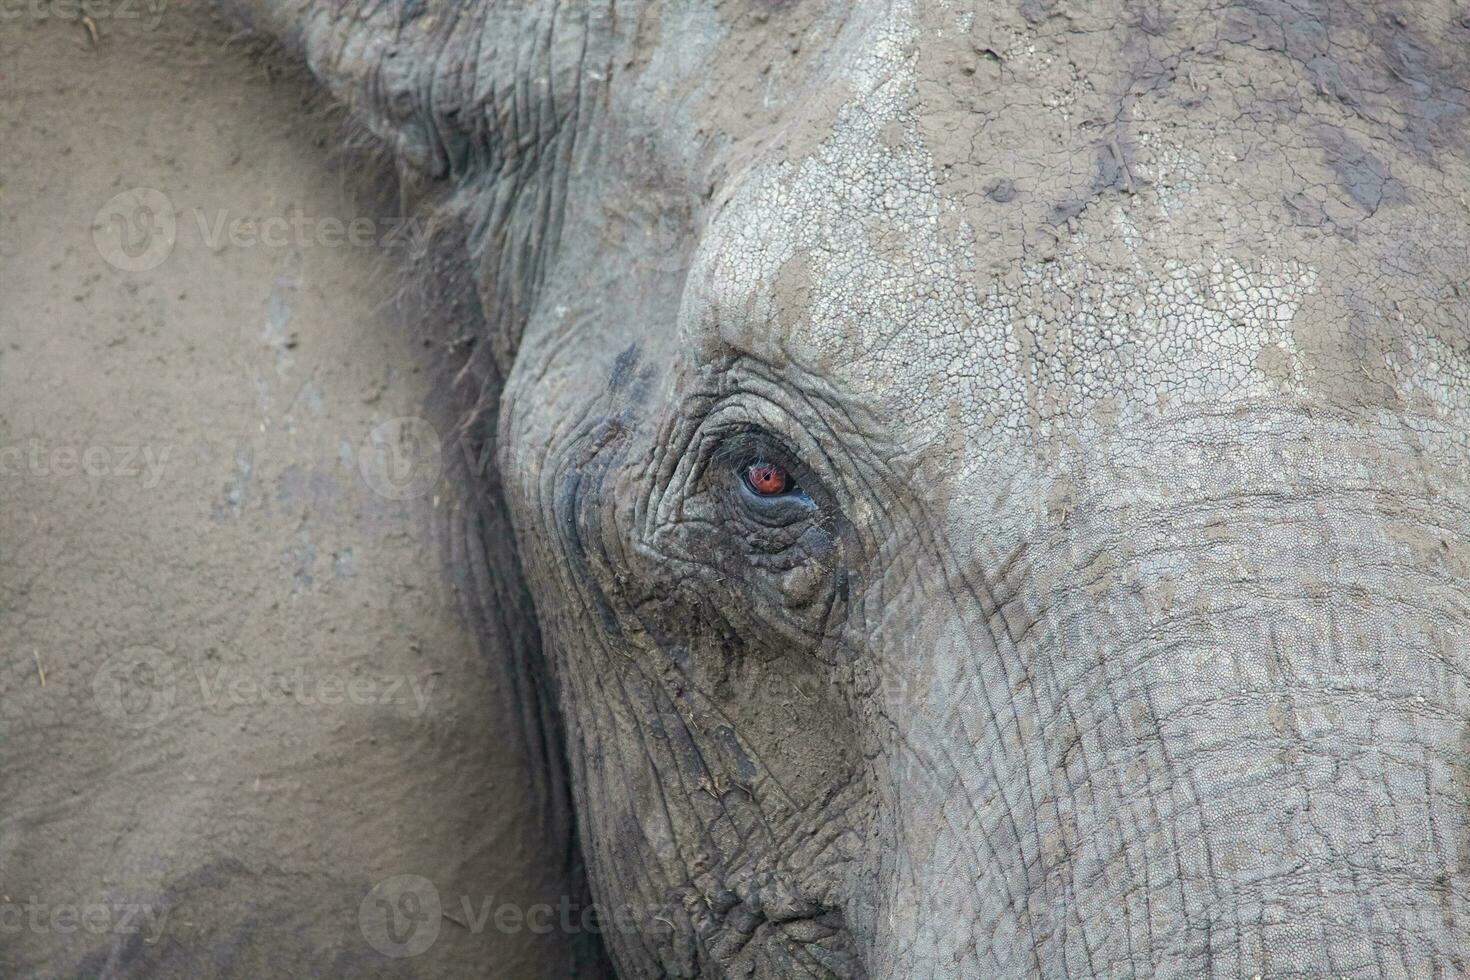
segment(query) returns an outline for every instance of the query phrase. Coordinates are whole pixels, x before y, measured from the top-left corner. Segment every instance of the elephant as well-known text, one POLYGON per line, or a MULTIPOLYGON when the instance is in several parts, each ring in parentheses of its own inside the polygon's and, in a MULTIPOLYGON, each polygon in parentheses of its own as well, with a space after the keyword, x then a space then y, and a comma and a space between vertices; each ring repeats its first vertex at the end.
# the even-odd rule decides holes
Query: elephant
POLYGON ((1285 0, 970 0, 605 2, 223 0, 227 12, 301 61, 384 158, 411 211, 433 230, 411 263, 423 289, 410 328, 445 342, 441 411, 465 446, 460 485, 482 515, 464 552, 546 764, 537 793, 573 826, 611 965, 621 977, 1448 976, 1470 971, 1470 690, 1465 683, 1470 632, 1470 299, 1470 20, 1451 2, 1294 4, 1285 0))

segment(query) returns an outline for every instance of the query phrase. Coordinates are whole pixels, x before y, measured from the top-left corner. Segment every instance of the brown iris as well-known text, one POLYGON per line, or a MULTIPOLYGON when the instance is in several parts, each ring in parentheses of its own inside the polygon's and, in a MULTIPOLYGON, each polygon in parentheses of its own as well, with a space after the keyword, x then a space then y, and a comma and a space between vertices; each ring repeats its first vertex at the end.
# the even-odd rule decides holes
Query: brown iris
POLYGON ((777 464, 766 461, 758 461, 749 465, 745 472, 745 479, 750 488, 759 495, 772 496, 786 492, 791 487, 791 479, 786 470, 777 464))

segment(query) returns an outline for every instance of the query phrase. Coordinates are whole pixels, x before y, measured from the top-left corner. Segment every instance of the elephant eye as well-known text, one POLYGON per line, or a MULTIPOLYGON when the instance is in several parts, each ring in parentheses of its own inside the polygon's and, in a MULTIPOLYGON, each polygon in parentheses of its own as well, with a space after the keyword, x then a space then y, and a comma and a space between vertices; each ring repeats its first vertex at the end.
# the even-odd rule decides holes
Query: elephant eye
POLYGON ((765 460, 756 460, 746 465, 743 477, 748 488, 758 496, 771 497, 795 492, 798 488, 786 469, 778 464, 765 460))

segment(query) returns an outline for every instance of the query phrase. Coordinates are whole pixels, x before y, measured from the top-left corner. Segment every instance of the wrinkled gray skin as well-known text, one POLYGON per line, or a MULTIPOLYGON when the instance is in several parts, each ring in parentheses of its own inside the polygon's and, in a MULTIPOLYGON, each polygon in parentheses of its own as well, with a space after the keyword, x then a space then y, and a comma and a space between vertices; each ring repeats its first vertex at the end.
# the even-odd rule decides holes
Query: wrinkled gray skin
POLYGON ((1451 3, 1124 3, 509 5, 483 0, 366 7, 328 1, 244 9, 250 23, 281 36, 380 139, 463 245, 431 269, 466 320, 427 326, 481 337, 457 376, 497 462, 483 491, 515 529, 500 582, 532 596, 594 896, 625 919, 606 939, 623 976, 1459 975, 1470 967, 1467 463, 1468 27, 1451 3), (788 463, 811 500, 761 501, 740 484, 741 464, 759 455, 788 463))

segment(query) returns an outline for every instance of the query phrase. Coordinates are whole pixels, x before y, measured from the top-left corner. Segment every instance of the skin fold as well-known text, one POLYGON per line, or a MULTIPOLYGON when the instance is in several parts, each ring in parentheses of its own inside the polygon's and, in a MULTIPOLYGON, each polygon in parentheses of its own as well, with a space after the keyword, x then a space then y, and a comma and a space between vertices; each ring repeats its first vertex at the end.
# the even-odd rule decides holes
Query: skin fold
POLYGON ((494 461, 479 492, 511 530, 498 588, 532 599, 545 703, 564 744, 581 847, 615 967, 625 977, 1454 976, 1467 970, 1467 491, 1467 115, 1470 27, 1450 3, 987 3, 369 4, 260 2, 235 12, 281 39, 392 153, 445 234, 428 268, 456 305, 423 325, 480 338, 451 368, 466 422, 494 461), (775 460, 803 491, 765 500, 740 480, 750 460, 775 460))

